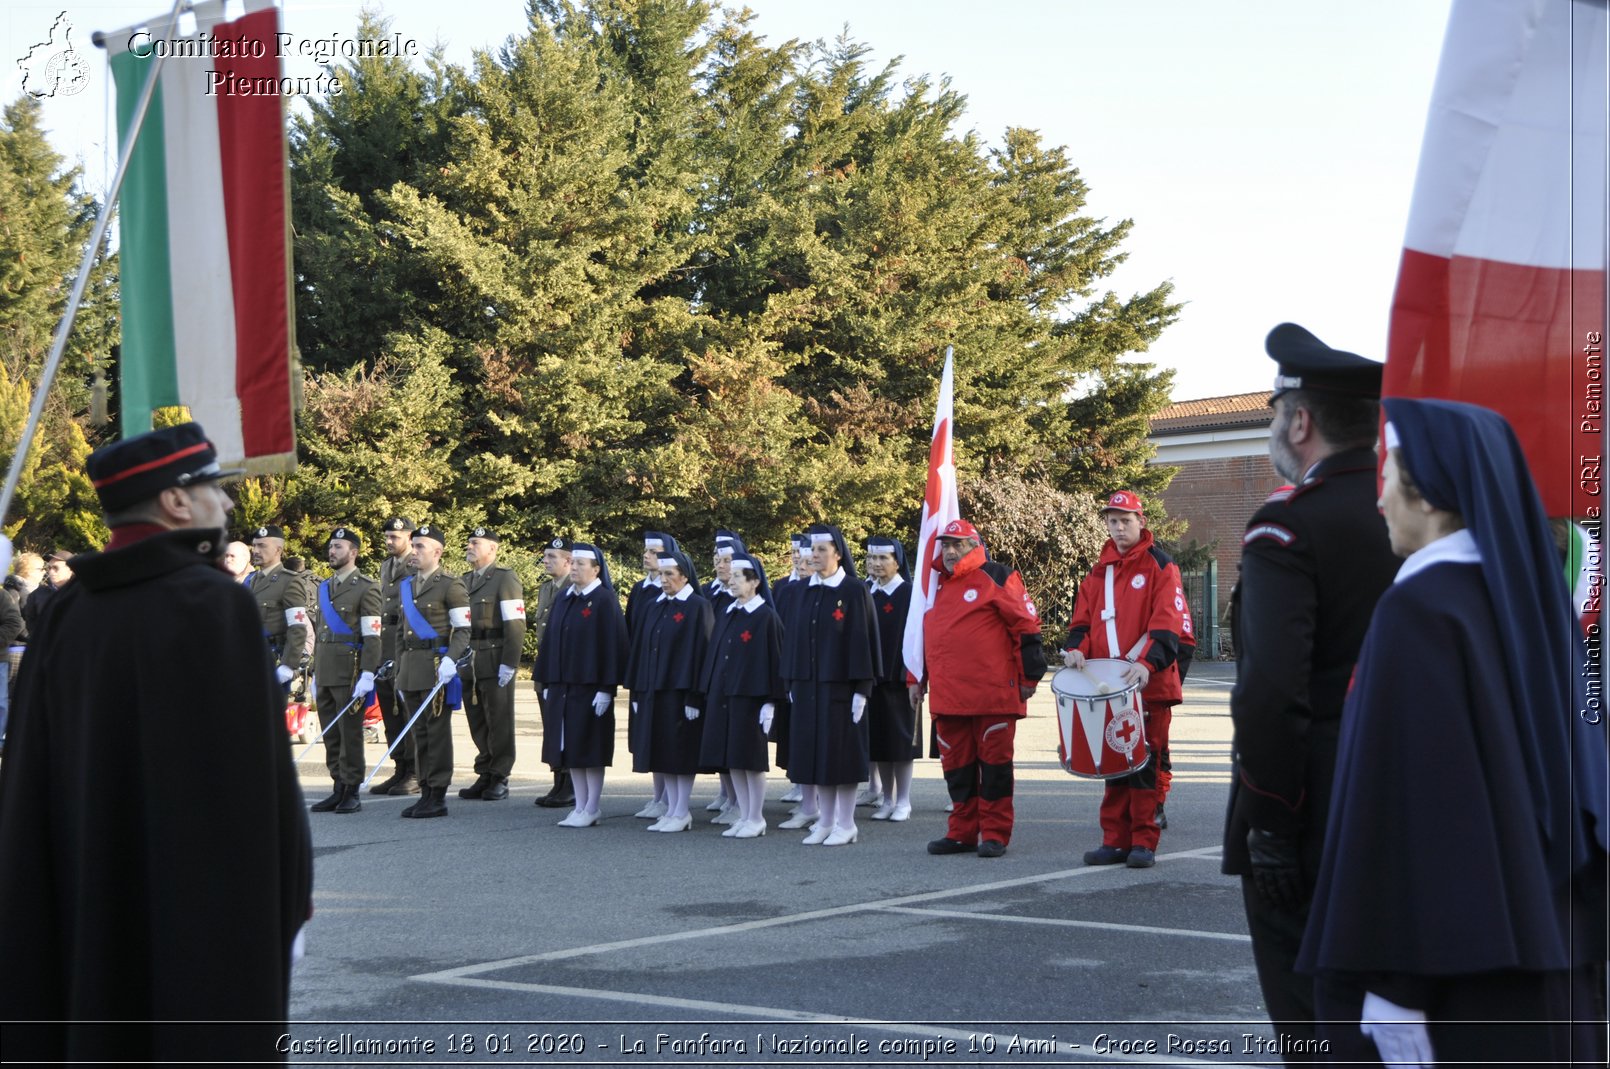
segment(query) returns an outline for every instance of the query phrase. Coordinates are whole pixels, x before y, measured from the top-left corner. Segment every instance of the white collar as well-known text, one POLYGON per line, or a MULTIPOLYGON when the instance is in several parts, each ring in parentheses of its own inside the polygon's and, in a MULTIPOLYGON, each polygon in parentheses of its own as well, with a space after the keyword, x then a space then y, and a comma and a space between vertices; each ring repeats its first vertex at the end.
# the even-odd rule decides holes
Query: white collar
POLYGON ((841 565, 831 578, 824 579, 819 573, 813 573, 810 586, 821 585, 831 587, 838 587, 843 581, 848 571, 841 565))
POLYGON ((586 587, 578 588, 573 583, 567 595, 573 597, 591 595, 602 583, 601 576, 591 581, 586 587))
POLYGON ((712 594, 717 594, 728 591, 725 585, 718 579, 712 579, 708 588, 712 594))
POLYGON ((880 584, 875 581, 869 581, 873 591, 883 593, 886 595, 892 594, 901 585, 905 582, 904 578, 897 572, 887 584, 880 584))
POLYGON ((662 585, 661 579, 657 575, 653 576, 647 576, 646 574, 644 581, 645 585, 660 588, 662 585))
POLYGON ((765 604, 765 599, 757 594, 746 602, 740 604, 735 600, 727 606, 726 611, 730 613, 741 609, 748 613, 753 613, 765 604))
POLYGON ((677 594, 673 595, 662 592, 658 600, 668 600, 687 601, 693 594, 693 584, 687 583, 677 594))
POLYGON ((1480 549, 1470 531, 1466 527, 1425 545, 1406 558, 1393 582, 1400 582, 1438 563, 1456 563, 1467 564, 1480 563, 1482 559, 1480 549))

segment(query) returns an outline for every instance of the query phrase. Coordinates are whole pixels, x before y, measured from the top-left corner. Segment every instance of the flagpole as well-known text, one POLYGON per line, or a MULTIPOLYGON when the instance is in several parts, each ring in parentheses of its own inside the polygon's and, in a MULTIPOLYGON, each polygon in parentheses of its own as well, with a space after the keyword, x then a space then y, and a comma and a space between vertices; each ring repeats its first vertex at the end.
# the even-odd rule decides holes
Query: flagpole
MULTIPOLYGON (((154 93, 166 50, 158 49, 131 118, 129 133, 85 251, 63 316, 60 321, 33 397, 28 420, 11 461, 0 497, 0 522, 8 514, 32 440, 37 431, 50 388, 63 357, 67 340, 83 297, 94 261, 109 226, 112 212, 154 93)), ((176 0, 162 39, 171 39, 184 12, 190 9, 191 0, 176 0)), ((106 48, 106 36, 98 32, 91 36, 95 46, 106 48)))

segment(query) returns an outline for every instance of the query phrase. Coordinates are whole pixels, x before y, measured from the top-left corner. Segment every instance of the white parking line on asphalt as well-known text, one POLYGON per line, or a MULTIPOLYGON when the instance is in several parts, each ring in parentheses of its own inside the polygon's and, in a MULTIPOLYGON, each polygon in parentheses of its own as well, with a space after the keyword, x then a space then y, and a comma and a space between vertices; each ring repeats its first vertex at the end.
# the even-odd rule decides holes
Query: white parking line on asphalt
MULTIPOLYGON (((823 909, 752 921, 675 932, 478 963, 414 976, 409 979, 425 982, 447 982, 509 968, 709 937, 736 934, 779 926, 986 893, 1066 879, 1092 876, 1116 871, 1115 867, 1081 867, 1073 869, 823 909)), ((1216 857, 1221 849, 1218 844, 1194 850, 1157 855, 1158 863, 1176 860, 1216 857)))
POLYGON ((1093 929, 1128 933, 1151 934, 1245 943, 1250 943, 1250 935, 1105 922, 1035 917, 939 909, 927 909, 889 906, 878 910, 884 912, 923 916, 1037 925, 1093 929))
MULTIPOLYGON (((738 1019, 731 1023, 762 1026, 769 1024, 848 1024, 865 1029, 920 1037, 943 1037, 962 1044, 990 1036, 998 1049, 1005 1049, 1009 1041, 1049 1041, 1051 1036, 1010 1035, 933 1026, 925 1022, 894 1022, 777 1008, 671 997, 635 992, 483 979, 441 973, 412 978, 445 985, 598 1000, 677 1010, 698 1014, 738 1019)), ((1135 1064, 1218 1065, 1222 1063, 1160 1054, 1129 1055, 1108 1051, 1099 1053, 1088 1044, 1072 1044, 1056 1039, 1053 1050, 1039 1051, 1075 1059, 1099 1060, 1101 1064, 1135 1064)), ((1098 1029, 1111 1029, 1125 1022, 1111 1022, 1092 1026, 1098 1029)), ((647 1022, 657 1024, 698 1024, 702 1018, 687 1022, 647 1022)), ((1030 1064, 1059 1064, 1035 1058, 1030 1064)))

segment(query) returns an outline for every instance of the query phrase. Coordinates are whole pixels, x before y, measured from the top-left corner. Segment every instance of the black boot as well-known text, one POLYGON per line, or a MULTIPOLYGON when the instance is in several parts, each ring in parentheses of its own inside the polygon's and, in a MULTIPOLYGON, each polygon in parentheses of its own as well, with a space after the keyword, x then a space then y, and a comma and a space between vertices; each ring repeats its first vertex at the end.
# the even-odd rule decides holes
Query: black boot
POLYGON ((344 797, 344 785, 338 781, 333 784, 333 793, 310 806, 310 812, 329 812, 335 810, 344 797))
POLYGON ((482 800, 489 801, 505 800, 509 794, 506 778, 497 776, 488 777, 489 782, 480 796, 482 800))
POLYGON ((481 799, 492 778, 483 774, 477 777, 473 784, 460 790, 457 795, 462 799, 481 799))
POLYGON ((410 770, 401 774, 394 785, 388 789, 387 794, 393 796, 415 795, 421 793, 421 787, 414 772, 410 770))
POLYGON ((422 791, 421 800, 413 809, 412 817, 419 819, 446 816, 448 812, 445 802, 446 788, 430 787, 423 787, 422 791))
POLYGON ((375 795, 388 795, 392 789, 408 777, 408 773, 400 768, 394 768, 392 775, 386 779, 373 784, 368 792, 375 795))
POLYGON ((573 807, 575 799, 569 769, 555 770, 553 787, 548 794, 536 800, 535 804, 545 808, 562 808, 573 807))
POLYGON ((334 809, 336 814, 348 814, 360 811, 362 807, 359 797, 358 785, 354 784, 343 784, 340 789, 342 793, 342 797, 334 809))

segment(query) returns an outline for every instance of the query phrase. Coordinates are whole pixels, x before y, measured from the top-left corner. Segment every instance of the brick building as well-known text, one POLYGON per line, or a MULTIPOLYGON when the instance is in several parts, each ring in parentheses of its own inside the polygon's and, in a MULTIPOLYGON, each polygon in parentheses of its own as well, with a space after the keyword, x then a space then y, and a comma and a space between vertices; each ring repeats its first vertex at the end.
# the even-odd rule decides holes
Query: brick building
MULTIPOLYGON (((1271 391, 1177 402, 1164 408, 1150 421, 1150 440, 1157 452, 1151 463, 1176 467, 1180 470, 1162 497, 1168 516, 1189 521, 1186 539, 1213 545, 1217 568, 1217 618, 1220 649, 1227 648, 1229 597, 1237 577, 1241 537, 1250 516, 1284 480, 1274 471, 1268 455, 1269 429, 1274 412, 1268 405, 1271 391)), ((1200 616, 1203 610, 1194 596, 1193 609, 1200 616)))

